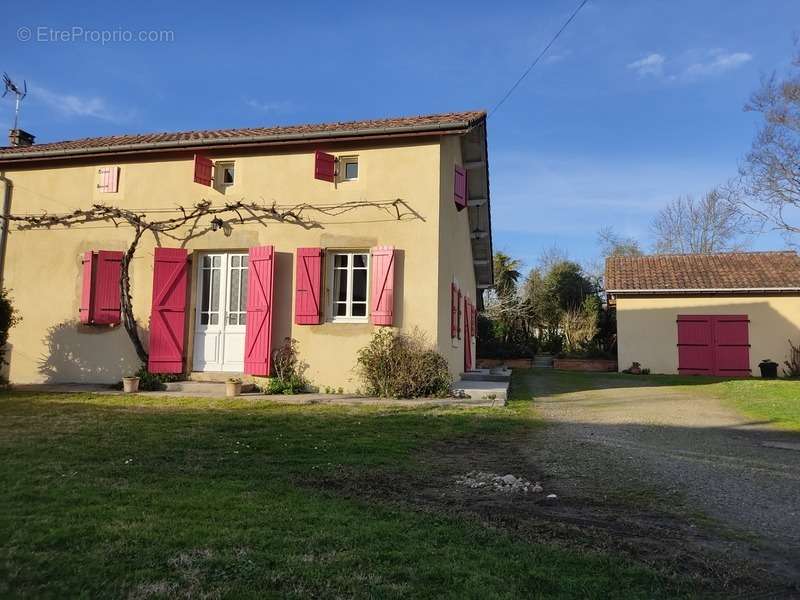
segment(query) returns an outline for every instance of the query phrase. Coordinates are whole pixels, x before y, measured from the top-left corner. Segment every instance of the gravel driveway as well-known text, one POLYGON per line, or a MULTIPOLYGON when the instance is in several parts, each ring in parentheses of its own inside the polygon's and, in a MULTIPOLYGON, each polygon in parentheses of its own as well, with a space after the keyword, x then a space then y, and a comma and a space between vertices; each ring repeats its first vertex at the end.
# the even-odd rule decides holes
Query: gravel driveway
POLYGON ((550 475, 559 482, 566 493, 600 494, 645 483, 655 501, 668 505, 673 497, 676 507, 710 517, 715 524, 743 540, 749 557, 769 562, 777 573, 800 581, 800 434, 773 430, 766 424, 749 420, 703 391, 703 386, 661 386, 653 380, 602 374, 578 376, 541 370, 528 372, 523 381, 533 394, 536 406, 551 425, 535 449, 550 475), (772 445, 798 448, 788 449, 772 445))

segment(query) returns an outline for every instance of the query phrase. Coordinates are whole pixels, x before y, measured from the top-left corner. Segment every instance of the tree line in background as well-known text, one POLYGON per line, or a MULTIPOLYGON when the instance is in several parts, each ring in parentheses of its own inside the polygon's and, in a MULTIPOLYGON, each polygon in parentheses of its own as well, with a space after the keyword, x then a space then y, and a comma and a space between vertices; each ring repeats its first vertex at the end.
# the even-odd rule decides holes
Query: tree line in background
POLYGON ((495 289, 487 298, 485 310, 478 318, 478 355, 498 358, 531 357, 537 353, 563 354, 572 356, 601 357, 613 356, 615 352, 615 326, 613 314, 602 302, 599 280, 585 273, 581 266, 551 251, 543 256, 539 263, 523 280, 520 261, 500 252, 494 254, 495 289))

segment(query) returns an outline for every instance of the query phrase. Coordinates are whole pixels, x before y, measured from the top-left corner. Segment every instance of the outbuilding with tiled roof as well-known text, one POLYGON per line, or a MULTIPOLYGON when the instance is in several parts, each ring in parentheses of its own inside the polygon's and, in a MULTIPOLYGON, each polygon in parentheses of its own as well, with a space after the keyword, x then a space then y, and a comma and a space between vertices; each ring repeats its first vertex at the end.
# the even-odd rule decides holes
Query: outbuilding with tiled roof
POLYGON ((610 304, 616 307, 619 363, 622 370, 636 362, 655 373, 675 373, 691 375, 742 376, 759 375, 759 362, 766 359, 782 363, 790 358, 791 344, 800 345, 800 258, 795 251, 774 251, 676 255, 620 256, 609 257, 606 262, 605 285, 610 304))

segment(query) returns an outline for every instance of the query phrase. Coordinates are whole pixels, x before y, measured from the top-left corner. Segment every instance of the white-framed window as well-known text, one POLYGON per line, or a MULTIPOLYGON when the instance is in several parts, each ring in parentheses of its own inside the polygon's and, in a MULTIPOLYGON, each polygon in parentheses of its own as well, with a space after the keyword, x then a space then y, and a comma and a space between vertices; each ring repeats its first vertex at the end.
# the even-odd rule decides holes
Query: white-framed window
POLYGON ((358 157, 356 156, 339 157, 339 177, 341 181, 354 181, 358 179, 359 173, 358 157))
POLYGON ((218 188, 223 189, 235 185, 235 164, 232 162, 216 162, 216 175, 215 182, 218 188))
POLYGON ((369 256, 369 251, 332 251, 328 253, 328 261, 329 265, 328 274, 329 287, 331 295, 330 310, 331 320, 335 322, 368 322, 369 256))

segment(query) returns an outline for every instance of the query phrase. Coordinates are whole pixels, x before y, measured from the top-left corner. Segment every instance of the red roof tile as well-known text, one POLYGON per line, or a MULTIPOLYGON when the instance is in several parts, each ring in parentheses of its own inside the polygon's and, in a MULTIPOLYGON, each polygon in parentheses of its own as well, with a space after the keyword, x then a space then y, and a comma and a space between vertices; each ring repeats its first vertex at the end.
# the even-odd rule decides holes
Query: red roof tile
POLYGON ((800 289, 800 257, 793 251, 749 252, 699 255, 656 255, 636 257, 609 257, 606 261, 605 286, 608 291, 623 292, 668 290, 673 293, 689 290, 702 290, 795 288, 800 289))
POLYGON ((364 136, 382 134, 398 134, 409 131, 436 131, 469 127, 485 117, 485 111, 470 111, 450 113, 359 121, 267 127, 122 135, 79 139, 40 144, 24 147, 0 147, 0 160, 10 160, 44 152, 62 155, 83 154, 102 150, 108 152, 133 150, 129 146, 142 147, 157 145, 163 147, 189 147, 216 142, 230 144, 254 142, 253 138, 266 138, 263 142, 270 142, 269 138, 284 139, 308 139, 353 136, 364 136))

